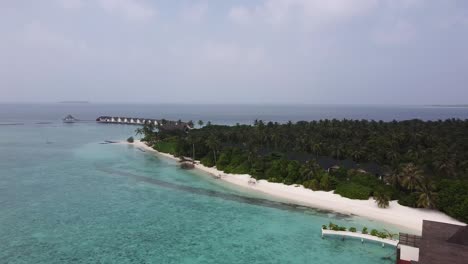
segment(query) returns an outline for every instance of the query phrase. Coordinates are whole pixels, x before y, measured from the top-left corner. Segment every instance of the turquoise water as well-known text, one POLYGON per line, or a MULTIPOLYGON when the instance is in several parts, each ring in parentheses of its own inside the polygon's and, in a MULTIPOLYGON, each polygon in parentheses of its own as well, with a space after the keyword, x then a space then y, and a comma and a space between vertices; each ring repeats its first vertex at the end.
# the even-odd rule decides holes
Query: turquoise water
POLYGON ((126 138, 132 134, 135 127, 122 125, 74 124, 53 123, 44 125, 32 124, 0 127, 0 263, 351 263, 394 263, 394 248, 352 240, 320 239, 320 226, 331 221, 348 226, 382 228, 382 224, 361 219, 289 205, 283 202, 267 200, 265 196, 251 193, 216 180, 200 172, 180 170, 174 162, 159 158, 127 145, 119 144, 99 144, 106 140, 118 140, 126 138), (392 260, 382 259, 390 255, 392 260))

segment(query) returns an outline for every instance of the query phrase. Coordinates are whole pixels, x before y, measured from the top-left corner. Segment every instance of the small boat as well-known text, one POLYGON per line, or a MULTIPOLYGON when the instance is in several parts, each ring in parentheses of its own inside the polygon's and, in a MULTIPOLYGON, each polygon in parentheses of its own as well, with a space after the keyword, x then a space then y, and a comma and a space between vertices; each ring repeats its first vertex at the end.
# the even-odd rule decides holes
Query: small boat
POLYGON ((63 120, 64 123, 74 123, 78 121, 79 120, 75 118, 71 115, 67 115, 63 120))

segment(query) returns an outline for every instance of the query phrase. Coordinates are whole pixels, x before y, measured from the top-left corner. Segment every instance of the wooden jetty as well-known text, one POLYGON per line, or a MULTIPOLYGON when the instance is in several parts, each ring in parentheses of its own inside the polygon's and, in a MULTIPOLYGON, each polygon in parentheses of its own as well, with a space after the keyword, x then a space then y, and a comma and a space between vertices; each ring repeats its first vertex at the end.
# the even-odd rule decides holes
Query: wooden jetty
POLYGON ((359 232, 341 231, 336 231, 322 228, 322 238, 326 235, 334 235, 344 237, 360 238, 362 243, 365 240, 377 242, 382 244, 382 247, 386 244, 393 246, 397 246, 399 242, 398 240, 380 238, 369 234, 363 234, 359 232))

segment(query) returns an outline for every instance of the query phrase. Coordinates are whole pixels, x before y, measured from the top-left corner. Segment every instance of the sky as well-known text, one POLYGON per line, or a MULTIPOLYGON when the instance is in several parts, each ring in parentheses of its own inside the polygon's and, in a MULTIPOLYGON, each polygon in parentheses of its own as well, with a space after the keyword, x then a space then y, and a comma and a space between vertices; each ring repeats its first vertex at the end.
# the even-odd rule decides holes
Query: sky
POLYGON ((13 0, 0 0, 0 102, 50 102, 80 100, 95 102, 162 103, 267 103, 315 104, 468 104, 468 0, 192 0, 13 0))

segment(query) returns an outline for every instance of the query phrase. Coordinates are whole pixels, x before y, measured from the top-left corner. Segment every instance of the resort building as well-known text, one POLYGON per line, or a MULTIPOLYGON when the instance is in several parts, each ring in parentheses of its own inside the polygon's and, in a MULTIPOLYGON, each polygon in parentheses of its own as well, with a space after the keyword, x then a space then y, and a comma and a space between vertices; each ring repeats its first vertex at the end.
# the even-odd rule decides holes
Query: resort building
POLYGON ((409 264, 413 263, 422 264, 468 264, 468 227, 457 225, 424 220, 423 225, 422 236, 417 236, 408 234, 400 233, 400 240, 397 249, 397 264, 409 264))
POLYGON ((134 125, 153 124, 161 130, 181 130, 186 131, 192 128, 188 123, 179 121, 163 120, 152 119, 132 118, 126 117, 119 117, 101 116, 96 119, 96 122, 101 123, 108 123, 127 124, 134 125))

